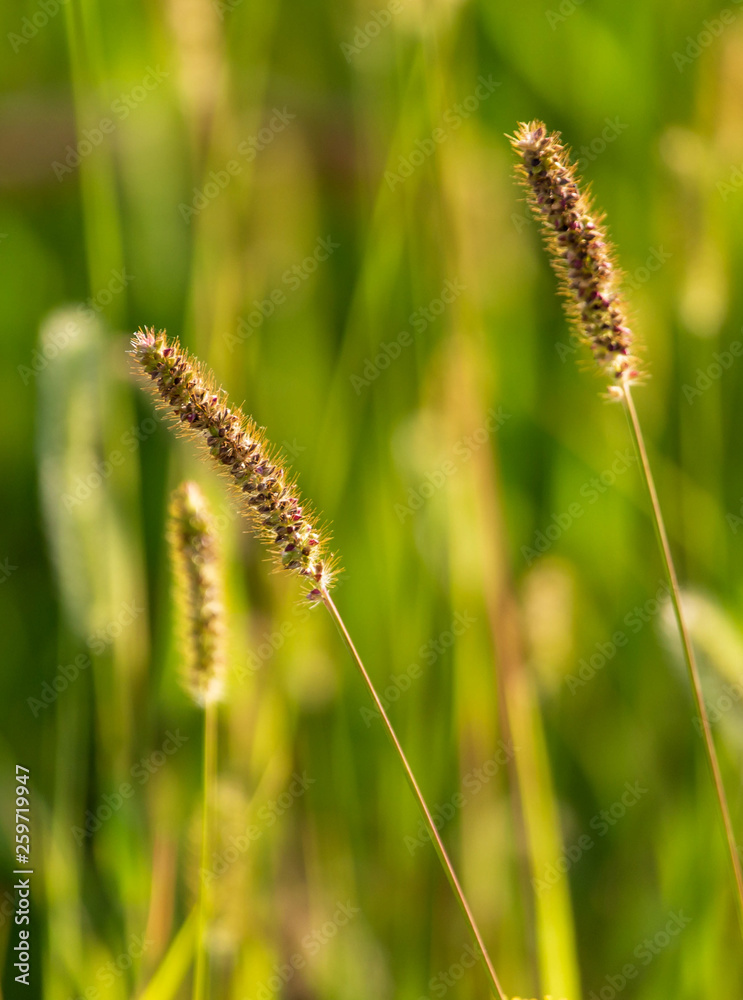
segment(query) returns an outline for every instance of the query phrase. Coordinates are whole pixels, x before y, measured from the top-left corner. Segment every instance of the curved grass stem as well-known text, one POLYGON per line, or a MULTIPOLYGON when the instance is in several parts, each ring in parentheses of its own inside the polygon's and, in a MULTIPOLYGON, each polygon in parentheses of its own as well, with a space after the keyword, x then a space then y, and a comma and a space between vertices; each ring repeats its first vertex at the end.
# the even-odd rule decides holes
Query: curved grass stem
POLYGON ((637 413, 631 393, 629 382, 625 380, 623 386, 623 401, 642 472, 649 495, 656 535, 670 590, 671 600, 681 639, 684 657, 689 675, 697 713, 702 729, 707 758, 711 771, 717 799, 724 828, 737 891, 736 896, 740 925, 743 933, 743 876, 728 804, 704 699, 697 665, 681 601, 678 581, 657 493, 637 413))
POLYGON ((193 1000, 208 1000, 208 962, 207 933, 210 912, 210 893, 206 878, 211 848, 211 828, 212 791, 216 764, 216 721, 217 705, 216 701, 208 701, 204 708, 203 783, 202 821, 201 836, 201 853, 199 873, 199 911, 196 944, 196 965, 194 979, 193 1000))
POLYGON ((489 979, 493 993, 501 1000, 508 1000, 500 984, 480 931, 429 809, 405 754, 372 681, 356 649, 340 614, 326 588, 320 588, 322 600, 336 624, 343 639, 351 654, 380 715, 386 732, 401 763, 409 784, 417 801, 430 837, 445 873, 475 940, 489 979))

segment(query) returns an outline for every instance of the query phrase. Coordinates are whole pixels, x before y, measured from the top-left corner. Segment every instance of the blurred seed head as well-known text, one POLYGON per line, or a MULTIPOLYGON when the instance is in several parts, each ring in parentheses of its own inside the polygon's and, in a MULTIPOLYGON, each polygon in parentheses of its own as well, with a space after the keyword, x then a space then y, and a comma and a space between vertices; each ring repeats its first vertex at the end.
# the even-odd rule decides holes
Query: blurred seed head
POLYGON ((591 349, 596 362, 614 381, 636 379, 639 373, 632 347, 633 339, 619 291, 619 274, 613 262, 610 245, 602 225, 604 219, 594 212, 588 194, 580 189, 575 167, 570 161, 568 151, 561 143, 559 132, 548 133, 543 122, 520 123, 514 136, 509 138, 520 159, 517 176, 528 192, 528 201, 535 216, 540 222, 552 264, 560 279, 562 293, 567 301, 566 310, 582 339, 591 349))
POLYGON ((41 507, 64 611, 72 628, 84 635, 106 622, 107 607, 101 596, 107 591, 100 555, 106 519, 107 483, 96 489, 87 489, 84 502, 78 502, 74 487, 88 477, 104 450, 103 438, 106 415, 98 385, 107 375, 103 366, 103 332, 98 321, 71 307, 53 312, 45 319, 40 330, 39 353, 44 362, 38 375, 38 405, 36 435, 41 507))
POLYGON ((204 444, 222 471, 228 473, 232 486, 241 499, 244 513, 256 533, 263 538, 278 568, 295 571, 310 587, 308 598, 319 601, 322 588, 329 588, 333 578, 332 558, 326 555, 327 535, 317 525, 313 514, 301 503, 298 492, 285 467, 252 419, 246 417, 239 408, 229 408, 224 392, 216 387, 213 376, 174 340, 169 341, 164 333, 145 328, 133 338, 131 353, 139 369, 150 378, 150 387, 166 407, 181 429, 204 444))
POLYGON ((223 693, 225 660, 224 653, 225 617, 222 593, 221 571, 216 533, 208 506, 199 487, 194 482, 184 482, 173 494, 170 511, 169 538, 178 590, 186 665, 185 682, 196 703, 203 705, 220 699, 223 693))

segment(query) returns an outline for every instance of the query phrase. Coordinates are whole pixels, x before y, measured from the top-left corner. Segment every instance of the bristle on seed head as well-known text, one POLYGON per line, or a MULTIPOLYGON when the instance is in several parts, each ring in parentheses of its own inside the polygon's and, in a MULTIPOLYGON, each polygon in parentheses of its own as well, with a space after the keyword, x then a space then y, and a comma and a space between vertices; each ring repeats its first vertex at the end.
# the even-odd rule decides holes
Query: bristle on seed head
POLYGON ((228 474, 233 489, 241 500, 243 512, 255 533, 262 537, 277 567, 296 572, 307 583, 310 601, 320 600, 321 592, 331 586, 333 578, 333 559, 327 555, 327 535, 316 523, 314 516, 301 501, 297 490, 286 469, 253 420, 245 416, 239 408, 228 406, 225 394, 217 388, 214 378, 175 339, 169 340, 164 332, 145 328, 133 336, 131 353, 138 371, 149 377, 149 386, 176 422, 189 436, 201 440, 220 469, 228 474))
POLYGON ((199 487, 194 482, 184 482, 173 494, 170 507, 169 540, 177 586, 184 652, 184 678, 187 689, 197 703, 202 706, 220 699, 223 691, 225 661, 224 656, 225 615, 222 593, 222 580, 216 532, 207 503, 199 487))
POLYGON ((640 374, 632 346, 633 339, 619 291, 619 273, 612 262, 611 248, 602 224, 603 218, 594 212, 588 194, 580 189, 575 168, 557 132, 549 133, 542 122, 520 123, 514 136, 508 136, 520 159, 517 176, 528 192, 528 200, 534 215, 541 223, 546 245, 566 299, 566 311, 574 323, 582 340, 590 347, 597 364, 615 381, 636 379, 640 374))

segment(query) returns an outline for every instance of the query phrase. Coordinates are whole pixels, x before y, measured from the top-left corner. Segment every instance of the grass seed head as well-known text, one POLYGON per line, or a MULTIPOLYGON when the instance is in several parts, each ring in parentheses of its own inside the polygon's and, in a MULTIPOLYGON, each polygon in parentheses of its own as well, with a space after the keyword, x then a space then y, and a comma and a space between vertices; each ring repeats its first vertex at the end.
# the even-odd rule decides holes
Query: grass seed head
POLYGON ((240 409, 228 406, 225 393, 216 387, 213 376, 174 340, 169 340, 163 331, 155 333, 154 329, 144 329, 133 337, 131 353, 138 369, 150 378, 150 387, 180 427, 190 436, 200 440, 220 469, 228 474, 233 489, 240 497, 243 511, 255 533, 263 538, 277 568, 296 572, 307 584, 311 601, 321 597, 320 588, 329 588, 333 578, 333 559, 327 555, 327 536, 302 500, 285 467, 253 420, 245 416, 240 409))
POLYGON ((640 374, 632 347, 633 339, 619 290, 619 274, 612 260, 611 248, 602 224, 604 219, 594 212, 588 192, 580 190, 575 166, 570 162, 568 150, 560 143, 560 133, 548 133, 543 122, 520 123, 514 136, 508 138, 520 159, 517 176, 528 192, 528 201, 535 216, 541 223, 546 245, 566 299, 566 311, 575 324, 581 338, 591 349, 595 360, 613 381, 636 379, 640 374))

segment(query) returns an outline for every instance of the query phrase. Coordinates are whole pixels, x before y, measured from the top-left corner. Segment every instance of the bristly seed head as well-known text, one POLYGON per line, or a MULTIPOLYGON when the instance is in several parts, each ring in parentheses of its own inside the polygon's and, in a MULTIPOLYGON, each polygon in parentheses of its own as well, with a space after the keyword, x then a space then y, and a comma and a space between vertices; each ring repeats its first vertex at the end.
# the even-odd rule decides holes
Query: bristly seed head
POLYGON ((131 353, 140 371, 150 377, 150 387, 182 429, 205 445, 220 468, 229 475, 232 486, 241 499, 243 512, 256 533, 262 537, 278 567, 295 571, 306 581, 310 589, 308 598, 318 600, 322 589, 329 589, 333 578, 332 558, 326 554, 327 537, 305 505, 301 504, 296 487, 255 423, 238 409, 229 407, 224 392, 215 388, 214 377, 174 340, 169 341, 164 332, 146 328, 133 336, 131 353))
POLYGON ((183 623, 182 627, 185 657, 185 683, 194 700, 202 706, 220 699, 223 693, 225 616, 222 595, 222 583, 216 531, 205 499, 199 487, 193 482, 184 482, 174 493, 171 500, 168 538, 171 550, 183 623))
POLYGON ((509 138, 521 161, 518 168, 519 179, 529 192, 529 202, 534 214, 541 223, 546 245, 567 301, 566 310, 575 324, 581 337, 590 347, 598 364, 614 380, 629 380, 638 378, 637 360, 632 351, 632 336, 618 288, 619 274, 611 259, 611 248, 602 225, 603 217, 594 214, 589 195, 579 189, 575 166, 569 161, 569 153, 561 143, 559 133, 548 133, 544 124, 536 122, 520 123, 516 134, 509 138))

